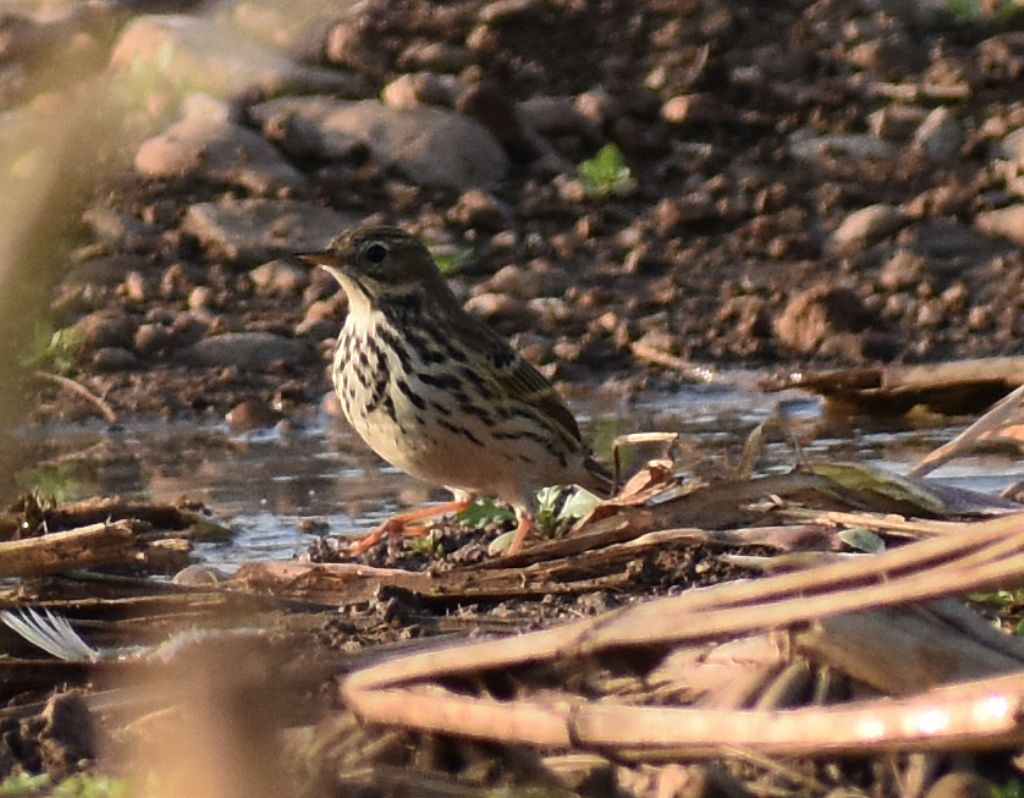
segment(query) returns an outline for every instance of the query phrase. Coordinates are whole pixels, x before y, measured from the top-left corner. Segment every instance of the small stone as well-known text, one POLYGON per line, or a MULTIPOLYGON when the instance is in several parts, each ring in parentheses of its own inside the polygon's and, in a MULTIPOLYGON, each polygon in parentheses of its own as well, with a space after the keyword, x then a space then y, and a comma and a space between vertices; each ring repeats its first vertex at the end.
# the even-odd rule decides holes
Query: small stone
POLYGON ((94 354, 92 360, 92 367, 98 372, 114 372, 130 370, 139 367, 140 363, 134 353, 125 348, 112 346, 99 348, 94 354))
POLYGON ((403 74, 385 86, 381 94, 384 104, 393 108, 412 108, 425 105, 454 106, 458 98, 465 90, 465 85, 459 79, 452 76, 445 76, 424 72, 403 74))
POLYGON ((134 270, 141 269, 146 266, 146 259, 140 255, 118 254, 107 256, 100 256, 83 261, 72 268, 64 278, 64 282, 68 284, 86 284, 94 286, 116 286, 134 270))
POLYGON ((100 206, 95 206, 85 211, 82 218, 92 229, 95 235, 102 240, 116 243, 133 237, 140 238, 146 238, 156 235, 156 228, 133 216, 100 206))
POLYGON ((903 213, 897 208, 889 204, 880 203, 862 208, 847 215, 831 236, 831 245, 841 251, 863 246, 898 230, 905 222, 903 213))
POLYGON ((926 159, 935 162, 945 162, 959 153, 964 137, 961 125, 948 108, 938 107, 931 111, 914 134, 913 145, 926 159))
POLYGON ((997 793, 996 785, 977 774, 972 772, 954 772, 946 774, 936 781, 926 793, 924 798, 988 798, 997 793))
POLYGON ((924 258, 915 254, 905 248, 900 248, 893 255, 882 267, 879 273, 879 284, 888 291, 905 290, 917 284, 921 281, 925 266, 924 258))
POLYGON ((525 302, 521 299, 507 294, 495 293, 481 293, 470 298, 465 304, 466 310, 485 319, 493 319, 498 318, 511 320, 522 323, 533 319, 533 315, 525 302))
POLYGON ((208 586, 221 584, 229 579, 227 574, 211 566, 199 564, 191 564, 176 573, 171 580, 173 584, 185 586, 208 586))
POLYGON ((302 268, 283 260, 274 260, 262 264, 249 271, 249 276, 256 288, 265 294, 274 295, 292 295, 302 292, 309 283, 309 268, 302 268))
POLYGON ((250 109, 251 115, 262 123, 280 113, 290 113, 308 122, 316 132, 320 158, 324 160, 349 157, 355 146, 365 147, 380 165, 397 169, 417 185, 464 189, 475 186, 487 187, 496 184, 505 174, 508 164, 506 153, 487 129, 462 114, 435 107, 390 108, 378 101, 347 102, 330 97, 284 97, 258 104, 250 109))
POLYGON ((133 345, 134 351, 142 355, 150 355, 158 352, 170 350, 180 345, 180 338, 168 325, 157 323, 147 323, 139 326, 134 336, 133 345))
POLYGON ((83 349, 93 351, 106 347, 130 348, 137 326, 136 320, 122 311, 114 309, 100 309, 81 318, 74 324, 74 330, 80 338, 83 349))
POLYGON ((468 48, 443 42, 433 41, 431 42, 415 42, 409 45, 397 58, 398 64, 403 68, 435 70, 439 72, 457 73, 476 62, 476 55, 468 48))
POLYGON ((481 10, 478 16, 480 22, 493 25, 505 23, 525 17, 537 15, 542 11, 544 3, 540 0, 495 0, 486 4, 481 10))
POLYGON ((879 138, 894 141, 902 141, 911 137, 919 127, 927 112, 916 106, 911 106, 900 104, 891 104, 868 115, 868 123, 870 131, 879 138))
POLYGON ((214 292, 212 288, 204 285, 195 287, 189 294, 187 301, 188 307, 193 310, 209 310, 214 304, 214 292))
POLYGON ((843 159, 857 163, 868 160, 886 161, 894 159, 898 154, 898 149, 891 144, 868 134, 836 134, 820 136, 808 136, 805 131, 799 131, 791 136, 789 147, 790 154, 798 160, 826 165, 830 159, 843 159))
POLYGON ((182 229, 195 237, 216 255, 226 260, 249 262, 269 259, 275 255, 322 249, 343 230, 356 224, 359 219, 353 215, 345 214, 312 203, 252 198, 238 200, 229 197, 220 202, 195 203, 189 207, 182 224, 182 229))
POLYGON ((295 328, 295 334, 299 337, 308 337, 319 340, 336 337, 342 324, 337 297, 329 298, 315 301, 309 306, 303 319, 295 328))
POLYGON ((172 125, 162 133, 143 142, 135 156, 135 169, 147 177, 164 178, 187 176, 219 184, 236 185, 258 194, 268 194, 285 189, 298 189, 306 184, 305 177, 284 159, 273 146, 255 132, 221 119, 190 116, 172 125))
POLYGON ((489 232, 496 232, 509 225, 512 215, 510 210, 502 204, 489 192, 479 189, 472 189, 462 194, 448 213, 449 218, 454 222, 466 228, 477 229, 489 232))
POLYGON ((1020 164, 1024 164, 1024 128, 1020 128, 1008 134, 996 145, 996 156, 1014 161, 1020 164))
POLYGON ((193 91, 201 90, 220 96, 234 95, 255 86, 267 94, 279 94, 284 88, 331 92, 341 96, 366 96, 370 88, 364 78, 343 72, 298 64, 227 25, 218 24, 205 16, 177 14, 138 15, 123 28, 110 56, 110 64, 115 70, 144 74, 151 80, 162 79, 170 86, 193 91))
POLYGON ((975 218, 975 226, 984 233, 994 236, 1000 236, 1010 240, 1017 244, 1024 244, 1024 202, 995 210, 978 213, 975 218))
POLYGON ((859 332, 874 324, 876 319, 867 309, 858 295, 850 289, 827 286, 818 286, 798 293, 790 300, 774 324, 776 335, 782 343, 801 354, 812 354, 839 333, 859 332))
POLYGON ((226 333, 205 338, 180 353, 180 359, 188 365, 215 367, 236 367, 243 371, 250 369, 265 369, 278 361, 293 365, 308 363, 313 352, 306 342, 262 331, 226 333))
POLYGON ((225 416, 226 421, 233 432, 245 432, 261 428, 269 428, 274 426, 280 418, 280 414, 275 411, 265 402, 252 399, 248 399, 233 407, 225 416))

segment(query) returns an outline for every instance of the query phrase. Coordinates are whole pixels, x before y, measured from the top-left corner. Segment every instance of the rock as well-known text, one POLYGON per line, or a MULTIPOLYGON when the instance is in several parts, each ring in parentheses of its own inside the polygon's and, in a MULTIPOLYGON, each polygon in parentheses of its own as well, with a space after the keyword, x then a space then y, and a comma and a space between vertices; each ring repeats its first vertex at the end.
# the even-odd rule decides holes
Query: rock
POLYGON ((833 233, 831 239, 832 246, 843 251, 863 246, 872 241, 895 232, 905 223, 904 214, 897 208, 883 202, 859 209, 848 214, 833 233))
POLYGON ((220 202, 207 202, 190 205, 181 226, 183 230, 199 239, 204 246, 218 256, 230 261, 256 262, 285 254, 322 249, 343 230, 356 224, 360 218, 306 202, 262 199, 226 199, 220 202))
POLYGON ((529 98, 517 104, 517 109, 521 118, 536 131, 545 135, 583 135, 590 138, 595 136, 599 128, 578 108, 576 100, 570 96, 559 96, 543 95, 529 98))
POLYGON ((329 63, 345 66, 378 80, 383 78, 389 71, 388 55, 374 39, 375 31, 368 28, 360 17, 354 15, 343 20, 329 30, 326 37, 325 56, 329 63))
POLYGON ((542 150, 537 134, 526 126, 508 92, 502 87, 490 81, 484 81, 467 88, 460 96, 455 105, 457 111, 486 128, 512 158, 518 161, 529 161, 539 155, 542 150))
POLYGON ((187 365, 213 367, 236 367, 242 371, 265 369, 278 361, 290 364, 300 364, 310 362, 312 350, 305 342, 262 331, 226 333, 205 338, 179 354, 179 358, 187 365))
POLYGON ((411 108, 423 105, 435 105, 453 108, 459 96, 466 90, 465 84, 456 77, 425 72, 403 74, 383 88, 381 95, 383 103, 392 108, 411 108))
POLYGON ((324 96, 278 98, 250 108, 251 116, 263 123, 281 113, 289 113, 309 122, 318 138, 318 156, 326 160, 349 157, 357 145, 365 146, 382 165, 394 167, 419 185, 464 189, 476 186, 488 187, 498 182, 506 173, 508 158, 494 137, 480 125, 458 113, 433 107, 402 109, 389 108, 376 100, 350 102, 324 96))
POLYGON ((399 56, 397 60, 400 67, 407 69, 424 69, 442 72, 457 73, 473 64, 476 59, 475 54, 468 48, 439 41, 425 42, 420 41, 411 43, 399 56))
POLYGON ((174 349, 182 345, 181 337, 170 327, 164 324, 156 323, 147 323, 139 326, 134 336, 133 345, 134 351, 147 356, 159 352, 174 349))
POLYGON ((999 209, 978 213, 975 218, 975 226, 984 233, 994 236, 1000 236, 1010 240, 1017 244, 1024 244, 1024 202, 999 209))
POLYGON ((360 97, 370 93, 370 87, 362 77, 337 71, 300 65, 226 26, 220 25, 203 16, 167 15, 141 15, 129 23, 114 46, 110 60, 111 66, 128 73, 158 76, 176 89, 201 90, 224 96, 238 93, 252 86, 267 94, 277 94, 285 90, 328 91, 341 96, 360 97))
POLYGON ((73 329, 80 338, 83 349, 92 351, 107 347, 131 348, 137 324, 131 316, 118 309, 100 309, 83 317, 76 322, 73 329))
POLYGON ((946 774, 936 781, 926 793, 924 798, 986 798, 999 794, 1000 788, 994 783, 973 772, 954 771, 946 774))
POLYGON ((868 115, 868 123, 870 131, 878 138, 899 141, 907 140, 917 131, 926 115, 925 110, 917 106, 898 104, 893 103, 868 115))
POLYGON ((896 147, 871 135, 865 134, 838 134, 818 136, 808 136, 805 131, 799 131, 790 137, 789 153, 798 160, 825 165, 828 160, 837 158, 859 162, 867 160, 892 160, 899 153, 896 147))
POLYGON ((86 260, 74 266, 65 277, 64 281, 69 284, 82 284, 113 287, 120 283, 130 272, 145 268, 147 264, 146 259, 140 255, 120 254, 115 254, 107 256, 100 256, 86 260))
POLYGON ((300 267, 283 260, 274 260, 262 264, 249 272, 249 278, 262 293, 273 295, 290 295, 302 292, 309 283, 309 269, 300 267))
POLYGON ((949 109, 944 107, 937 107, 930 112, 915 132, 912 145, 927 159, 934 162, 946 161, 958 154, 963 143, 963 133, 962 126, 949 109))
POLYGON ((244 432, 256 429, 273 427, 280 418, 280 414, 275 411, 265 402, 252 399, 247 399, 238 404, 228 411, 225 417, 232 432, 244 432))
POLYGON ((239 125, 223 120, 189 116, 172 125, 162 133, 144 142, 135 155, 135 168, 146 177, 164 178, 186 176, 211 182, 239 186, 257 194, 270 194, 283 189, 298 189, 307 182, 301 173, 284 160, 277 150, 261 136, 239 125))
POLYGON ((188 586, 208 586, 221 584, 229 579, 228 574, 211 566, 199 564, 191 564, 174 575, 171 580, 172 584, 188 586))
POLYGON ((512 212, 508 207, 498 201, 491 193, 478 189, 471 189, 462 194, 448 213, 448 217, 456 223, 466 228, 478 229, 488 232, 496 232, 502 229, 510 223, 512 218, 512 212))
POLYGON ((879 273, 879 284, 888 291, 896 291, 908 289, 920 283, 925 270, 925 259, 906 249, 900 247, 882 267, 879 273))
POLYGON ((1024 164, 1024 128, 1019 128, 1005 136, 996 146, 996 156, 1014 161, 1020 164, 1024 164))
POLYGON ((140 366, 140 362, 133 352, 121 347, 102 347, 95 352, 92 359, 92 367, 99 372, 113 372, 131 370, 140 366))
POLYGON ((801 354, 813 354, 833 337, 843 333, 860 332, 877 322, 858 295, 852 289, 825 285, 813 287, 797 294, 789 301, 774 325, 776 335, 783 344, 801 354))
POLYGON ((95 206, 86 210, 83 214, 83 221, 90 226, 97 237, 101 240, 115 243, 125 241, 131 238, 148 238, 156 235, 157 231, 155 227, 134 216, 116 211, 102 206, 95 206))

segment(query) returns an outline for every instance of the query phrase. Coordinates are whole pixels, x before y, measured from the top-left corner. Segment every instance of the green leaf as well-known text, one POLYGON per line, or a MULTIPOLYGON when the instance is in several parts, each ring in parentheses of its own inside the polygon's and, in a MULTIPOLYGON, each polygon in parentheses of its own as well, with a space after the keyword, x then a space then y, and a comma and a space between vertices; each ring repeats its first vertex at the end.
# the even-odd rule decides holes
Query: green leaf
POLYGON ((456 519, 461 523, 472 528, 479 529, 493 523, 502 523, 516 520, 514 511, 506 505, 498 503, 488 498, 477 499, 474 504, 457 514, 456 519))
POLYGON ((631 193, 636 187, 636 181, 620 149, 612 142, 603 147, 591 158, 579 164, 578 172, 583 182, 587 196, 597 199, 606 199, 613 195, 621 196, 631 193))
POLYGON ((431 254, 436 262, 441 273, 447 276, 452 276, 461 272, 470 261, 472 256, 473 250, 467 247, 439 247, 431 250, 431 254))
POLYGON ((873 531, 863 527, 854 527, 840 531, 837 536, 841 541, 854 550, 869 553, 878 553, 886 550, 885 541, 873 531))

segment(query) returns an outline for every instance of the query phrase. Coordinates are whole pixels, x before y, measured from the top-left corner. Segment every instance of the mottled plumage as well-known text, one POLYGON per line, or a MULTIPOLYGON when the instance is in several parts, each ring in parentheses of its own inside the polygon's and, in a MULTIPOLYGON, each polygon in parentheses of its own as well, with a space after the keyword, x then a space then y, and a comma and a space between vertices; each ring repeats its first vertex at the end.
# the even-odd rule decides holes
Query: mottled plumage
MULTIPOLYGON (((355 430, 378 455, 405 472, 453 491, 458 506, 478 495, 494 496, 514 507, 521 522, 512 550, 518 550, 531 525, 534 493, 543 486, 575 483, 601 491, 609 482, 601 467, 588 457, 575 418, 547 380, 499 335, 463 310, 426 248, 415 238, 394 227, 364 226, 340 235, 325 252, 300 256, 304 260, 324 267, 337 279, 348 296, 349 312, 337 344, 331 375, 344 413, 355 430)), ((409 513, 393 520, 390 531, 412 519, 409 513)))

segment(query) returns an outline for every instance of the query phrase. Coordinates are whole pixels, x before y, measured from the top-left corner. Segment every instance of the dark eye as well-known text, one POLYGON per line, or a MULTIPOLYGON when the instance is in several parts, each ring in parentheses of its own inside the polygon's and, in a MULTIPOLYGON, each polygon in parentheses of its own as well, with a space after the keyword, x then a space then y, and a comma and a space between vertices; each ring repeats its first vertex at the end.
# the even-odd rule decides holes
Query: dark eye
POLYGON ((388 256, 388 250, 383 244, 375 243, 367 247, 365 254, 366 259, 371 263, 376 264, 380 264, 388 256))

